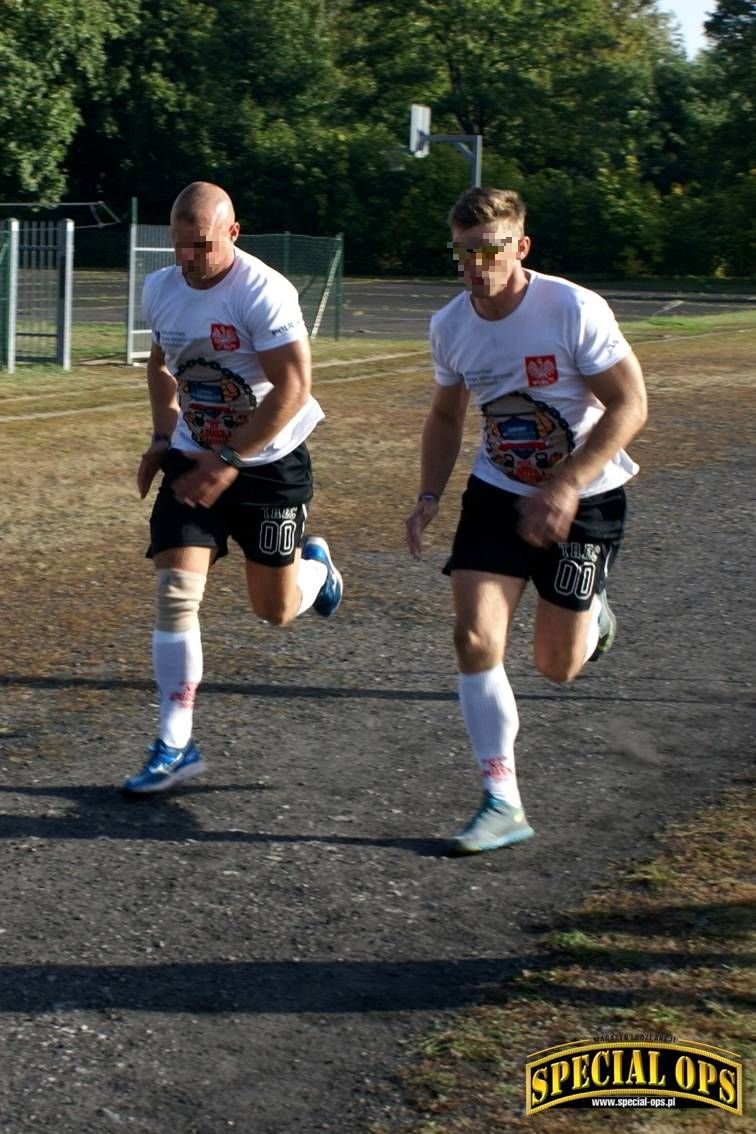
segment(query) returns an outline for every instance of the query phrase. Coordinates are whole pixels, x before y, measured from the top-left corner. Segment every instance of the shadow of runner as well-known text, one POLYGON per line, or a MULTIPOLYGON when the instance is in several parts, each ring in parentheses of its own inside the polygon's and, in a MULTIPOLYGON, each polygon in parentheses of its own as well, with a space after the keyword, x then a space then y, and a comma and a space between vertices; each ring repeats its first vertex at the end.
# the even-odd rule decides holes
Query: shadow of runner
POLYGON ((181 1013, 327 1014, 456 1009, 480 1002, 483 985, 510 979, 524 962, 522 957, 512 961, 498 959, 488 960, 383 962, 375 961, 298 962, 290 961, 168 963, 137 965, 77 965, 61 964, 0 966, 0 1012, 41 1013, 55 1011, 118 1009, 176 1014, 181 1013))
MULTIPOLYGON (((455 702, 459 699, 456 690, 389 689, 378 687, 279 685, 246 681, 225 682, 208 680, 202 682, 202 696, 225 695, 291 700, 351 700, 402 701, 411 702, 455 702)), ((589 692, 591 671, 584 671, 570 688, 561 687, 541 693, 517 691, 518 701, 548 702, 583 701, 617 704, 648 704, 737 705, 739 709, 753 707, 755 703, 745 699, 740 689, 734 694, 709 689, 699 695, 687 696, 674 692, 667 694, 625 694, 614 691, 610 694, 603 690, 589 692)), ((9 674, 0 674, 0 687, 16 687, 56 691, 81 689, 94 691, 129 690, 155 692, 154 679, 9 674)))
MULTIPOLYGON (((0 814, 0 839, 101 840, 120 840, 168 842, 266 844, 315 844, 369 846, 401 849, 425 857, 445 857, 449 843, 442 839, 342 836, 328 833, 308 835, 246 831, 236 827, 214 830, 204 829, 175 795, 151 795, 144 798, 125 798, 111 786, 43 786, 21 787, 0 785, 0 794, 62 799, 74 804, 70 813, 60 816, 0 814)), ((182 789, 181 797, 222 792, 264 791, 260 784, 235 784, 219 786, 190 785, 182 789)))

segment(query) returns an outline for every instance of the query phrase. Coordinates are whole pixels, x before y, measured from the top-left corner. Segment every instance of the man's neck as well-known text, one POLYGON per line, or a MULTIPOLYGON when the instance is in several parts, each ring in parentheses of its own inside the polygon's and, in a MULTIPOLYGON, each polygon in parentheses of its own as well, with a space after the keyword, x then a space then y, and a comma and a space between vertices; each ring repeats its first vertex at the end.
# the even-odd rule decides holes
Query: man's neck
POLYGON ((518 272, 512 274, 503 289, 494 295, 490 296, 478 296, 471 294, 472 305, 477 314, 485 320, 494 321, 502 319, 511 314, 520 304, 524 298, 530 282, 530 274, 527 269, 521 267, 518 272))
POLYGON ((195 283, 184 277, 189 287, 198 290, 207 290, 219 284, 226 277, 233 267, 235 260, 235 253, 227 265, 211 277, 207 278, 195 283))

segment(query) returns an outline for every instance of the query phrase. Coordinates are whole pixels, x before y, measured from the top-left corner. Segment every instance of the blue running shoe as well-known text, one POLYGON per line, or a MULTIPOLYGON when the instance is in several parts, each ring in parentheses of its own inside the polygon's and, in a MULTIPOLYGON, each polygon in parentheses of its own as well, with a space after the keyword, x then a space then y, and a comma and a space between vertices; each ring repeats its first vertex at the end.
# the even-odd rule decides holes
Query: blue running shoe
POLYGON ((485 792, 479 809, 464 828, 451 842, 450 851, 451 855, 467 855, 495 849, 521 842, 532 837, 535 833, 528 823, 522 808, 516 808, 493 796, 489 792, 485 792))
POLYGON ((205 770, 206 765, 194 741, 190 740, 184 748, 175 748, 167 746, 159 737, 149 748, 149 757, 142 771, 127 779, 123 785, 122 790, 125 795, 141 795, 165 791, 183 781, 199 774, 205 770))
POLYGON ((341 573, 334 567, 327 542, 321 537, 308 537, 304 542, 302 550, 302 558, 306 560, 314 559, 324 563, 327 569, 327 577, 313 604, 314 610, 323 617, 329 617, 334 614, 341 602, 343 593, 343 581, 341 573))

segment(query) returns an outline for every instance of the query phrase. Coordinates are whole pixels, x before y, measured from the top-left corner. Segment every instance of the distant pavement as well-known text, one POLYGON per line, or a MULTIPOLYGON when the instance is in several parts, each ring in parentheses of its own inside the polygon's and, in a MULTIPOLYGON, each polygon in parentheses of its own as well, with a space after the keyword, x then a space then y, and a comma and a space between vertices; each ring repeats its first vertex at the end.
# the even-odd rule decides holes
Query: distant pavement
MULTIPOLYGON (((400 339, 424 338, 427 334, 429 317, 458 293, 460 285, 452 281, 404 281, 345 279, 343 285, 344 302, 341 325, 342 335, 349 337, 360 335, 373 338, 400 339)), ((750 309, 756 302, 756 295, 730 295, 710 296, 694 293, 685 295, 669 291, 649 292, 635 292, 620 290, 603 290, 597 286, 597 291, 604 295, 620 320, 642 319, 661 314, 694 316, 750 309)))

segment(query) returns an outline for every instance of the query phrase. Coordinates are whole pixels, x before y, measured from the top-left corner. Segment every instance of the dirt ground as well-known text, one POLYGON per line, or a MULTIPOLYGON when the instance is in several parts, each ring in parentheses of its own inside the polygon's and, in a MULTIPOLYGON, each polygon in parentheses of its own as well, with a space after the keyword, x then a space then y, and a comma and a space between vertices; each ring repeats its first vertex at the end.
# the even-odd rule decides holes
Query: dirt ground
POLYGON ((148 658, 153 586, 143 557, 149 502, 138 502, 131 481, 147 420, 139 395, 116 386, 124 371, 102 370, 96 394, 0 401, 6 473, 0 519, 4 627, 0 640, 0 857, 0 1128, 4 1134, 221 1134, 358 1133, 401 1112, 391 1075, 405 1041, 524 963, 534 931, 622 862, 645 853, 660 827, 712 798, 753 759, 753 564, 756 551, 754 331, 639 347, 651 390, 651 422, 631 450, 643 469, 630 491, 632 524, 612 581, 620 633, 613 653, 566 689, 539 680, 528 659, 529 600, 514 627, 509 669, 522 715, 518 762, 528 813, 539 837, 519 848, 462 862, 445 858, 445 840, 476 805, 479 789, 456 706, 447 582, 440 574, 477 433, 472 419, 458 473, 420 565, 407 560, 402 523, 416 489, 416 445, 431 386, 425 364, 398 360, 371 381, 347 381, 337 368, 315 384, 328 416, 311 442, 318 489, 309 530, 326 535, 346 576, 345 603, 332 623, 309 615, 283 632, 261 625, 247 614, 238 553, 215 568, 203 610, 205 679, 198 705, 196 736, 209 763, 208 775, 171 797, 129 805, 113 788, 141 762, 157 716, 148 658), (52 418, 30 414, 107 403, 123 408, 52 418))

